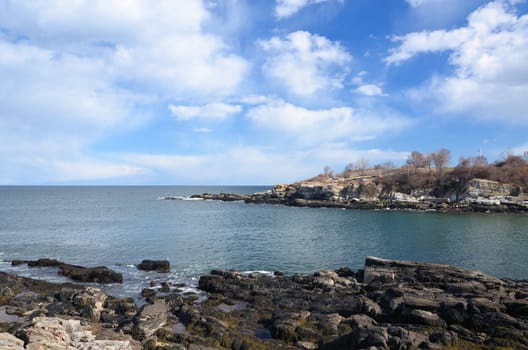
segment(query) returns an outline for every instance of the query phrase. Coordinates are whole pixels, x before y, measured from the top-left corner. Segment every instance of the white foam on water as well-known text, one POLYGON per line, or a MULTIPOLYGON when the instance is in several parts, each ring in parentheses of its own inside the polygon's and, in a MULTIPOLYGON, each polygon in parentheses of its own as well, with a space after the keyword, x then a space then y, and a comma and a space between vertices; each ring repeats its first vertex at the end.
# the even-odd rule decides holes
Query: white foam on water
POLYGON ((195 198, 188 196, 161 196, 156 199, 158 200, 175 200, 192 201, 203 200, 203 198, 195 198))
POLYGON ((261 270, 251 270, 249 271, 242 271, 241 274, 246 276, 252 274, 260 274, 266 276, 274 276, 274 272, 273 271, 261 270))

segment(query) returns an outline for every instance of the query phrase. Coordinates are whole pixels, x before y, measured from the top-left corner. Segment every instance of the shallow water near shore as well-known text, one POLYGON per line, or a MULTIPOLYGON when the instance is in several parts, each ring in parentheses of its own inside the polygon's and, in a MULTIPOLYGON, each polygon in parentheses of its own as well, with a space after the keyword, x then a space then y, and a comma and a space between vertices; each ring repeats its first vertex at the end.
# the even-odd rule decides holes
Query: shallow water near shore
POLYGON ((455 265, 501 277, 528 279, 528 217, 519 215, 459 214, 298 208, 267 205, 250 205, 239 202, 225 202, 186 200, 158 200, 164 196, 188 196, 195 193, 210 193, 231 192, 246 194, 268 189, 264 187, 119 186, 91 187, 0 187, 0 269, 28 276, 67 281, 57 276, 55 269, 30 269, 24 266, 11 267, 9 261, 15 259, 55 258, 68 263, 90 266, 105 265, 124 274, 124 286, 109 286, 118 294, 135 294, 151 281, 168 279, 194 286, 198 275, 215 268, 234 268, 241 271, 278 270, 288 273, 310 273, 320 269, 347 266, 353 269, 362 268, 365 257, 371 255, 385 258, 436 262, 455 265), (169 259, 172 273, 166 275, 138 271, 135 267, 143 259, 169 259))

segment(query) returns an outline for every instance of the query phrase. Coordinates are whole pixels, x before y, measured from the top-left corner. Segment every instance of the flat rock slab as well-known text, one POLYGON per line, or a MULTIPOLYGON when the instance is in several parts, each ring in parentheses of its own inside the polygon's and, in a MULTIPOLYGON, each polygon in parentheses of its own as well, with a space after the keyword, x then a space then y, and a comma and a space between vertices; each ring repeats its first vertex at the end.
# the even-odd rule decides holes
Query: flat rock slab
POLYGON ((54 349, 64 349, 69 350, 78 349, 103 350, 107 349, 124 350, 140 350, 142 347, 140 343, 130 338, 125 340, 97 339, 88 325, 82 325, 79 320, 69 320, 58 318, 53 318, 38 317, 33 319, 31 326, 23 330, 23 334, 27 341, 26 350, 54 349))

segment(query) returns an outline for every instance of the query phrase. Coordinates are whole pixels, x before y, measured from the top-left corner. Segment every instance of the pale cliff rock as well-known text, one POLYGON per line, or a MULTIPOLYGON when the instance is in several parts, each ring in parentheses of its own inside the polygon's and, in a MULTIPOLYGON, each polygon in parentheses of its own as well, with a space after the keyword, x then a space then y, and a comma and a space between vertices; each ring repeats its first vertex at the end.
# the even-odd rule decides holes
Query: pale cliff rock
POLYGON ((97 339, 89 325, 81 324, 81 321, 70 319, 70 320, 53 317, 35 317, 32 322, 32 326, 23 330, 23 336, 27 341, 26 350, 54 349, 69 350, 79 349, 102 350, 108 349, 117 350, 138 350, 142 348, 140 343, 131 338, 126 340, 97 339))
POLYGON ((24 343, 23 341, 8 333, 6 333, 2 332, 1 334, 0 332, 0 349, 7 350, 24 350, 24 343))
POLYGON ((404 192, 397 184, 387 185, 371 176, 365 176, 352 179, 331 179, 315 181, 311 180, 290 184, 277 184, 270 190, 249 195, 222 194, 218 195, 212 194, 194 195, 198 198, 226 201, 235 200, 243 200, 247 203, 263 203, 307 207, 327 207, 351 209, 398 209, 444 211, 524 213, 528 213, 528 193, 523 193, 522 188, 513 184, 504 184, 494 181, 479 179, 474 179, 465 183, 454 183, 413 189, 408 193, 404 192))
POLYGON ((451 198, 456 201, 464 203, 476 204, 486 206, 512 205, 528 205, 528 199, 527 194, 523 193, 521 188, 519 186, 512 184, 506 184, 495 181, 480 179, 474 179, 469 181, 463 190, 459 193, 455 194, 451 194, 451 198))

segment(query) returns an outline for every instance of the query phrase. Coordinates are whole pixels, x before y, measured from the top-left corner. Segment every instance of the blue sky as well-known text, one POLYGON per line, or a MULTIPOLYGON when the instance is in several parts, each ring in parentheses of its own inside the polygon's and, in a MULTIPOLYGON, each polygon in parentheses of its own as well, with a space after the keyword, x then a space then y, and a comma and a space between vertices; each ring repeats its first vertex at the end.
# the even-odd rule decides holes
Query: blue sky
POLYGON ((385 162, 403 163, 411 150, 429 152, 444 147, 452 150, 454 164, 461 155, 474 156, 480 150, 492 161, 508 153, 522 154, 528 147, 528 3, 517 0, 292 0, 68 1, 50 0, 18 1, 0 0, 0 184, 269 184, 295 181, 318 174, 326 164, 339 172, 348 163, 367 158, 370 164, 385 162))

